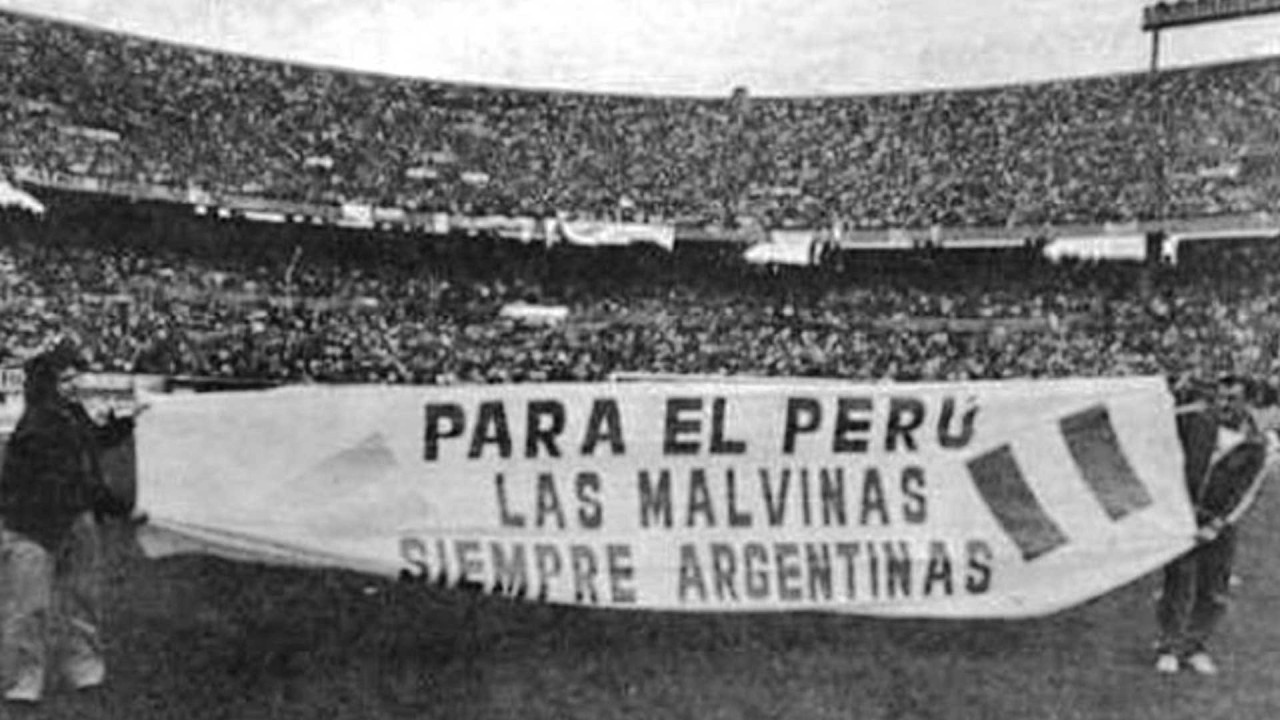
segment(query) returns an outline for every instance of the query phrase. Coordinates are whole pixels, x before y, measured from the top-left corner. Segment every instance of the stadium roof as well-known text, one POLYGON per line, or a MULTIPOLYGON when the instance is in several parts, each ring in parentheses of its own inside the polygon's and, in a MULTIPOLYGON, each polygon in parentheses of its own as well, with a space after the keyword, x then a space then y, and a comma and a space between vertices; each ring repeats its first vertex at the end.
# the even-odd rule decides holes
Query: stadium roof
MULTIPOLYGON (((721 96, 740 85, 759 95, 822 95, 983 86, 1136 71, 1146 67, 1148 46, 1139 26, 1143 0, 590 0, 221 0, 0 0, 1 7, 199 46, 315 64, 459 82, 620 93, 721 96)), ((1280 53, 1280 16, 1171 32, 1162 53, 1169 67, 1280 53)))

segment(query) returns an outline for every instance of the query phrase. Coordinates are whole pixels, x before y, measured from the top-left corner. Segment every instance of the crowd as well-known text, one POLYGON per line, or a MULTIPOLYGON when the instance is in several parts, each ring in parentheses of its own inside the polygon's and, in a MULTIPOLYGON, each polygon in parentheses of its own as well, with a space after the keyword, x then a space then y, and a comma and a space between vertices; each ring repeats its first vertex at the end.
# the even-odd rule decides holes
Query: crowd
MULTIPOLYGON (((1280 59, 1142 75, 1126 75, 968 91, 797 99, 628 97, 479 87, 323 70, 175 46, 0 12, 0 162, 8 166, 315 202, 357 201, 419 209, 545 215, 561 210, 607 215, 623 204, 639 215, 695 223, 749 216, 821 227, 835 217, 856 228, 1120 222, 1157 215, 1164 192, 1174 215, 1202 216, 1270 209, 1280 188, 1264 159, 1280 147, 1280 59), (1172 162, 1164 184, 1155 181, 1162 141, 1172 162)), ((18 355, 57 331, 82 335, 101 370, 322 381, 456 382, 602 378, 616 371, 825 375, 865 379, 929 379, 1235 370, 1270 375, 1276 331, 1267 325, 1276 281, 1253 255, 1225 267, 1205 278, 1159 273, 1135 293, 1134 268, 1055 266, 1020 259, 1019 272, 953 275, 945 263, 884 275, 828 270, 797 283, 745 268, 733 255, 615 251, 622 259, 456 239, 429 246, 330 233, 210 225, 172 218, 162 241, 146 221, 122 219, 113 230, 66 218, 37 223, 12 216, 5 221, 20 230, 2 241, 4 353, 18 355), (556 326, 532 326, 501 317, 498 310, 514 300, 569 306, 570 321, 556 326), (991 320, 983 331, 949 329, 939 319, 991 320)))
POLYGON ((350 231, 225 223, 135 208, 116 218, 99 211, 37 219, 9 216, 0 240, 1 358, 12 363, 57 334, 79 337, 97 370, 283 381, 448 383, 603 379, 620 372, 827 376, 869 381, 1145 374, 1278 376, 1280 250, 1265 244, 1183 249, 1185 268, 1144 269, 1135 265, 1055 264, 1017 252, 965 266, 913 256, 891 271, 864 269, 859 255, 836 256, 828 266, 796 277, 748 266, 734 253, 712 248, 595 250, 561 247, 548 250, 464 236, 430 244, 350 231), (515 302, 568 307, 567 320, 543 325, 502 316, 502 307, 515 302))
MULTIPOLYGON (((1183 390, 1226 375, 1263 381, 1221 384, 1275 410, 1280 361, 1280 242, 1193 243, 1180 248, 1180 266, 1046 261, 1033 247, 985 253, 922 247, 878 258, 849 248, 833 250, 822 267, 786 270, 750 266, 736 247, 682 243, 673 250, 527 245, 480 235, 437 238, 198 217, 188 209, 64 196, 46 218, 0 210, 0 370, 26 363, 25 411, 9 443, 6 484, 47 444, 22 423, 63 412, 54 395, 79 364, 48 350, 61 337, 93 370, 249 382, 456 384, 602 380, 624 373, 825 377, 870 382, 1163 375, 1183 390), (518 304, 557 312, 515 314, 504 312, 518 304)), ((799 99, 626 97, 477 87, 322 70, 174 46, 0 12, 0 167, 315 203, 360 203, 463 214, 627 213, 670 222, 824 226, 835 219, 855 229, 1096 224, 1174 215, 1198 217, 1272 210, 1280 193, 1280 60, 969 91, 799 99)), ((53 564, 44 557, 102 502, 71 506, 54 534, 18 502, 11 488, 6 518, 7 573, 32 614, 47 613, 53 564)), ((1217 672, 1204 647, 1210 620, 1182 622, 1198 571, 1187 565, 1168 574, 1161 606, 1160 672, 1217 672)), ((7 700, 37 701, 43 691, 43 667, 32 666, 5 694, 7 700)), ((102 658, 82 648, 76 688, 103 682, 102 658)), ((1199 528, 1204 543, 1231 543, 1224 515, 1199 528)), ((1200 615, 1221 616, 1215 587, 1201 588, 1200 615)), ((1229 548, 1212 560, 1223 589, 1231 572, 1229 548)), ((78 445, 55 455, 93 459, 78 445)), ((72 475, 99 467, 72 459, 72 475)))
POLYGON ((823 227, 834 217, 855 228, 987 226, 1120 222, 1159 215, 1166 198, 1171 215, 1200 216, 1271 209, 1280 195, 1275 159, 1280 150, 1280 61, 1271 59, 1166 72, 1157 80, 1137 74, 978 90, 817 98, 689 98, 614 96, 480 87, 324 70, 170 45, 0 12, 0 165, 313 202, 357 202, 464 213, 492 212, 546 217, 559 210, 603 217, 618 210, 690 224, 731 223, 744 216, 823 227), (1167 182, 1157 182, 1160 157, 1168 150, 1167 182))

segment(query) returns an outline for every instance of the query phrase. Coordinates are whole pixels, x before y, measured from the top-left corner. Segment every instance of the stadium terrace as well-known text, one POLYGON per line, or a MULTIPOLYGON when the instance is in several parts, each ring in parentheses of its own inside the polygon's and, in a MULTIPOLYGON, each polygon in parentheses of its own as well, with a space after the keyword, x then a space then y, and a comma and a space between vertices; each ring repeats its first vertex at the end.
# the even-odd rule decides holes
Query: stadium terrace
POLYGON ((1023 237, 1047 226, 1143 222, 1160 216, 1162 192, 1152 169, 1161 155, 1168 158, 1168 210, 1173 217, 1244 216, 1276 207, 1280 76, 1274 59, 1165 72, 1156 79, 1140 74, 972 91, 845 97, 684 99, 525 91, 383 77, 303 67, 164 44, 2 12, 0 26, 11 48, 0 61, 7 91, 0 99, 0 161, 14 173, 44 182, 110 188, 255 208, 259 216, 291 217, 310 206, 368 221, 377 207, 387 212, 547 218, 562 212, 593 218, 636 217, 692 228, 733 228, 753 218, 766 227, 827 227, 834 219, 850 231, 983 228, 984 234, 1013 228, 1023 237))

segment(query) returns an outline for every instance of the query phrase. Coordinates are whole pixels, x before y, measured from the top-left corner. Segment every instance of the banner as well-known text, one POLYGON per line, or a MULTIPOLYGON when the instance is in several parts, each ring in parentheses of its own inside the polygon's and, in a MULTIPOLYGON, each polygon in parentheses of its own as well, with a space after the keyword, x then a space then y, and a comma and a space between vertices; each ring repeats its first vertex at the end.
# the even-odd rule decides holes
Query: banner
POLYGON ((9 207, 16 207, 39 216, 45 214, 46 208, 38 199, 21 189, 0 178, 0 208, 9 207))
POLYGON ((151 518, 140 540, 150 556, 195 552, 270 563, 334 566, 422 582, 479 585, 490 592, 555 603, 671 611, 822 611, 886 616, 1013 617, 1050 613, 1096 597, 1158 568, 1191 547, 1194 530, 1170 396, 1160 378, 862 386, 837 381, 649 382, 437 387, 291 387, 262 392, 150 397, 138 424, 139 505, 151 518))
POLYGON ((491 232, 505 239, 515 240, 526 244, 531 243, 534 239, 538 223, 536 219, 529 217, 511 217, 494 215, 490 216, 464 217, 454 224, 456 228, 478 232, 491 232))
POLYGON ((561 325, 569 318, 569 307, 562 305, 553 305, 533 304, 520 301, 516 301, 503 306, 498 313, 500 317, 531 325, 561 325))
POLYGON ((1164 242, 1161 249, 1162 260, 1171 264, 1177 264, 1179 257, 1179 248, 1188 243, 1212 242, 1225 243, 1256 242, 1260 240, 1280 241, 1280 227, 1268 224, 1263 228, 1242 228, 1223 230, 1190 231, 1171 235, 1164 242))
POLYGON ((446 213, 438 212, 430 214, 430 221, 428 225, 428 231, 434 234, 441 235, 445 235, 449 233, 451 229, 451 216, 446 213))
POLYGON ((590 246, 624 246, 639 243, 650 243, 658 245, 667 250, 673 250, 675 241, 675 228, 671 225, 582 221, 559 220, 560 234, 571 244, 590 246))
POLYGON ((1135 261, 1142 261, 1146 259, 1147 243, 1146 236, 1141 234, 1129 234, 1125 235, 1112 235, 1069 237, 1061 237, 1051 240, 1042 250, 1044 258, 1057 262, 1067 258, 1090 261, 1128 260, 1135 261))
POLYGON ((409 221, 407 211, 402 208, 392 207, 375 206, 372 211, 373 213, 373 219, 375 223, 384 223, 394 226, 398 229, 407 225, 409 221))
POLYGON ((288 218, 282 213, 273 211, 255 210, 247 210, 242 213, 242 218, 255 222, 263 222, 279 224, 286 222, 288 218))
POLYGON ((769 233, 769 241, 750 246, 744 253, 744 258, 748 263, 801 266, 813 266, 819 263, 819 241, 818 232, 813 230, 774 230, 769 233))
POLYGON ((372 205, 365 203, 344 202, 340 206, 340 214, 335 223, 341 226, 356 228, 372 228, 374 224, 374 209, 372 205))

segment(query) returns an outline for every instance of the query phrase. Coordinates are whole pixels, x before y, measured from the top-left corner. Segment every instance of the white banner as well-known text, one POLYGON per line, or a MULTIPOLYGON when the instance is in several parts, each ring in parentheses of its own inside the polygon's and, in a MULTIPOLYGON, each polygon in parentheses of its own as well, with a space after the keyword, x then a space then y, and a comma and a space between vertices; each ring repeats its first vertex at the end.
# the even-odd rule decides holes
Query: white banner
POLYGON ((430 222, 428 228, 429 232, 439 235, 447 235, 451 230, 451 218, 449 214, 440 212, 430 214, 430 222))
POLYGON ((520 301, 503 305, 499 312, 500 317, 510 319, 518 322, 535 325, 557 325, 562 324, 569 318, 569 307, 562 305, 552 305, 532 304, 520 301))
POLYGON ((43 215, 46 211, 46 207, 32 195, 0 178, 0 207, 16 207, 37 215, 43 215))
POLYGON ((672 225, 583 221, 571 221, 560 219, 559 224, 561 234, 571 244, 591 246, 623 246, 638 243, 652 243, 669 250, 674 249, 675 237, 675 229, 672 225))
POLYGON ((1190 548, 1195 527, 1183 480, 1171 398, 1159 378, 875 386, 824 381, 550 384, 453 387, 293 387, 270 391, 151 397, 138 426, 139 504, 152 518, 142 544, 154 556, 184 551, 295 565, 329 565, 429 582, 476 582, 493 592, 567 604, 682 611, 824 611, 896 616, 1015 617, 1049 613, 1093 598, 1150 572, 1190 548))
POLYGON ((458 227, 469 230, 494 232, 502 238, 514 240, 527 244, 533 241, 538 225, 538 221, 530 217, 482 216, 465 218, 454 224, 458 227))
POLYGON ((336 223, 340 226, 358 228, 372 228, 374 224, 374 209, 371 204, 363 203, 343 202, 340 207, 340 215, 336 223))
POLYGON ((751 264, 768 264, 802 266, 817 265, 818 259, 815 250, 819 239, 817 230, 774 230, 769 233, 769 241, 750 246, 744 253, 744 259, 751 264))
POLYGON ((1146 259, 1146 236, 1141 234, 1109 235, 1083 237, 1061 237, 1051 240, 1043 249, 1042 253, 1045 258, 1056 262, 1067 258, 1091 261, 1122 260, 1142 261, 1146 259))

